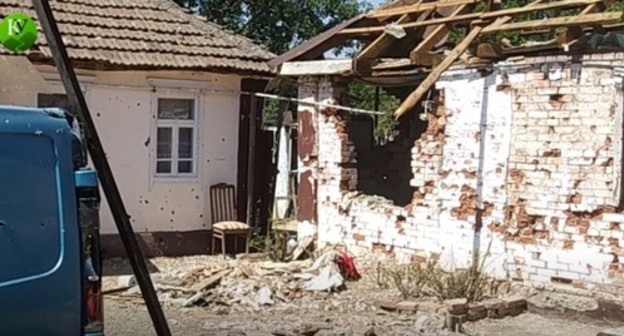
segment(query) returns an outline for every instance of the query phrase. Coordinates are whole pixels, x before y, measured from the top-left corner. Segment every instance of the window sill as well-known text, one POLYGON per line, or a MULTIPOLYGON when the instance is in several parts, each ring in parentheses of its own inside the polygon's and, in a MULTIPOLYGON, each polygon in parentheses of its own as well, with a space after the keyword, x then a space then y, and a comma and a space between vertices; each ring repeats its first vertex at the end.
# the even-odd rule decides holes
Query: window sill
POLYGON ((182 177, 178 176, 153 176, 152 180, 156 183, 198 183, 199 181, 199 177, 197 176, 182 177))

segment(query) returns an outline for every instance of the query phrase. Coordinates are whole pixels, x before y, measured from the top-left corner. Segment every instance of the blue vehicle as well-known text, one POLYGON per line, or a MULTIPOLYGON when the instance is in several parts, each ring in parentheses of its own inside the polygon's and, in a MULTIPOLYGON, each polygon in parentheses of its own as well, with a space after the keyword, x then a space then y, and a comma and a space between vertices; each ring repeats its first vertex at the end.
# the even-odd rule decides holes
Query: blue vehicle
POLYGON ((96 171, 87 167, 87 156, 77 119, 60 109, 43 109, 0 106, 0 336, 44 335, 49 336, 103 336, 103 308, 101 288, 101 264, 99 233, 99 207, 100 201, 96 171))

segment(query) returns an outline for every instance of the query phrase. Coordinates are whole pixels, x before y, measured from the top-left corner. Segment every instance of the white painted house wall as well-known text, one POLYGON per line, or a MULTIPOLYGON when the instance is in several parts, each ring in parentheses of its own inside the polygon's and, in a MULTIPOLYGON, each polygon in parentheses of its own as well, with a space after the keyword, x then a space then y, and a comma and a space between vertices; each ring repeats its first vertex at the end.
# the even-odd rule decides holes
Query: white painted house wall
MULTIPOLYGON (((237 185, 237 167, 240 77, 235 75, 224 75, 193 72, 140 72, 136 71, 114 72, 82 71, 78 74, 90 109, 136 232, 161 232, 206 230, 210 228, 209 186, 223 182, 237 185), (156 102, 158 97, 183 98, 195 98, 198 118, 195 137, 196 175, 189 178, 155 178, 156 122, 156 102)), ((37 88, 20 92, 0 93, 0 104, 11 104, 29 106, 37 106, 37 88)), ((39 71, 49 84, 50 93, 64 93, 63 89, 53 68, 39 67, 39 71)), ((118 233, 104 198, 101 215, 103 235, 118 233)))

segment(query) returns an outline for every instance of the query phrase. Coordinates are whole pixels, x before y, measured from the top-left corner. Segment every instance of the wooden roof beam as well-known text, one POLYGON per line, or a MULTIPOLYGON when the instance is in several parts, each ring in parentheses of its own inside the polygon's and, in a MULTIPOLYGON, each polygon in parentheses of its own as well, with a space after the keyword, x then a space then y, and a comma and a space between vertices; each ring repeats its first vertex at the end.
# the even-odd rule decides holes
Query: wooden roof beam
POLYGON ((449 7, 453 7, 463 5, 476 4, 481 0, 442 0, 437 2, 427 3, 422 3, 414 5, 398 7, 394 8, 384 9, 373 11, 365 16, 371 18, 385 18, 389 17, 415 13, 428 11, 429 10, 436 10, 440 8, 449 7))
POLYGON ((406 98, 395 112, 394 115, 396 119, 400 117, 414 107, 420 100, 430 89, 444 72, 465 52, 470 45, 480 34, 483 28, 481 27, 475 27, 470 32, 451 52, 448 56, 446 56, 442 62, 436 66, 423 82, 406 98))
POLYGON ((489 19, 496 18, 502 16, 508 15, 512 16, 524 14, 535 11, 549 10, 556 9, 565 9, 577 7, 583 7, 589 5, 598 4, 604 1, 602 0, 564 0, 562 1, 556 1, 548 3, 540 4, 529 4, 525 6, 521 7, 507 9, 484 13, 480 18, 483 19, 489 19))
MULTIPOLYGON (((396 42, 397 38, 386 32, 385 32, 371 43, 354 58, 353 63, 353 69, 355 73, 364 74, 371 73, 373 64, 378 57, 392 45, 392 43, 396 42)), ((405 14, 395 23, 401 24, 413 21, 415 14, 405 14)), ((433 10, 428 10, 421 14, 415 21, 425 21, 433 12, 433 10)))
MULTIPOLYGON (((423 40, 410 52, 410 58, 414 64, 417 64, 419 59, 421 58, 422 53, 426 53, 430 52, 437 43, 445 36, 449 33, 451 26, 446 24, 439 25, 423 40)), ((472 8, 472 6, 465 5, 461 5, 448 17, 453 17, 460 14, 465 11, 469 8, 472 8)))
POLYGON ((547 19, 510 23, 497 26, 489 26, 483 29, 482 34, 489 34, 507 31, 540 29, 556 27, 566 27, 580 25, 590 25, 615 21, 619 20, 622 16, 623 12, 610 12, 606 13, 589 14, 580 16, 571 16, 547 19))
MULTIPOLYGON (((418 27, 451 23, 455 24, 464 23, 469 23, 474 20, 487 20, 494 19, 505 16, 516 16, 536 11, 580 7, 603 2, 605 0, 564 0, 549 3, 533 5, 531 4, 523 7, 500 10, 492 12, 487 12, 471 13, 416 22, 412 22, 398 25, 404 29, 410 29, 418 27)), ((337 33, 340 35, 355 36, 364 34, 381 33, 385 30, 385 26, 375 26, 371 27, 351 28, 344 29, 337 33)))

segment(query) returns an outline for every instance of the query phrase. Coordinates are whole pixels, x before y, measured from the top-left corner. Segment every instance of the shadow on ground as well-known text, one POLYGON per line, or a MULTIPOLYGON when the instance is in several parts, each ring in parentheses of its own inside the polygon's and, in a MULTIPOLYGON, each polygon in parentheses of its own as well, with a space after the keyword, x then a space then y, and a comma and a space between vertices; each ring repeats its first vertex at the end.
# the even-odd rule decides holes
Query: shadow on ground
MULTIPOLYGON (((110 276, 133 275, 134 273, 130 263, 128 259, 118 258, 114 258, 110 259, 104 260, 103 271, 103 276, 110 276)), ((161 272, 149 259, 145 259, 149 273, 156 273, 161 272)))

